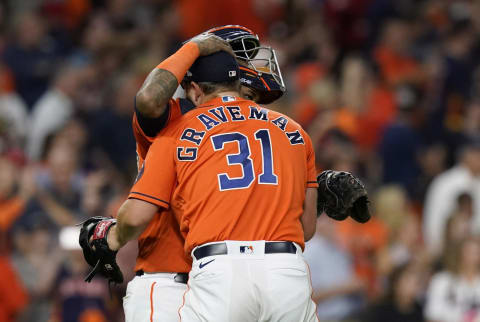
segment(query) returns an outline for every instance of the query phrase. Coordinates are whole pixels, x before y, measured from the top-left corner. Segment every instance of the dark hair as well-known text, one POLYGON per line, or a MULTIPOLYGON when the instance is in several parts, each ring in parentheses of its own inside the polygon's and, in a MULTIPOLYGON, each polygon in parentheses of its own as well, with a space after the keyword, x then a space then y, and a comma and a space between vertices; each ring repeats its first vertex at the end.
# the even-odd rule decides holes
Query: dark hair
POLYGON ((212 93, 220 91, 240 91, 240 81, 238 80, 232 80, 234 81, 218 82, 199 82, 198 84, 206 96, 207 95, 212 94, 212 93))
POLYGON ((444 265, 445 269, 454 274, 458 275, 459 273, 461 262, 463 258, 463 253, 465 245, 471 242, 480 243, 480 240, 478 236, 470 235, 472 236, 467 236, 462 240, 452 244, 452 243, 448 244, 444 253, 444 265))
POLYGON ((412 265, 410 262, 406 262, 394 268, 388 278, 388 286, 387 291, 385 295, 385 300, 394 302, 393 301, 395 300, 395 296, 396 288, 398 283, 405 273, 409 271, 410 268, 411 270, 412 265))
POLYGON ((459 193, 457 197, 457 204, 459 205, 466 202, 472 202, 472 195, 470 193, 466 192, 461 192, 463 193, 459 193))

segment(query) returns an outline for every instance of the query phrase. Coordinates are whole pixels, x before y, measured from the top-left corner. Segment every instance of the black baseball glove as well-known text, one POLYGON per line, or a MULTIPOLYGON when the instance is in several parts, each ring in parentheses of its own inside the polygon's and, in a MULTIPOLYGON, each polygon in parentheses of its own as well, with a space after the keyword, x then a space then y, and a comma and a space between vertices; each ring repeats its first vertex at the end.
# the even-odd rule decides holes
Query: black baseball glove
POLYGON ((116 261, 116 255, 117 251, 113 251, 108 247, 107 238, 108 231, 116 224, 116 220, 112 218, 102 217, 92 217, 82 223, 82 227, 80 231, 79 240, 80 245, 83 251, 84 257, 88 264, 93 268, 84 280, 89 283, 97 273, 98 273, 107 278, 109 282, 118 283, 123 283, 123 275, 116 261))
POLYGON ((361 181, 349 172, 328 170, 323 172, 316 178, 319 185, 318 190, 318 198, 317 209, 319 217, 323 211, 330 217, 340 221, 345 219, 349 216, 358 222, 363 223, 367 222, 371 217, 369 212, 368 205, 369 202, 366 189, 361 181))

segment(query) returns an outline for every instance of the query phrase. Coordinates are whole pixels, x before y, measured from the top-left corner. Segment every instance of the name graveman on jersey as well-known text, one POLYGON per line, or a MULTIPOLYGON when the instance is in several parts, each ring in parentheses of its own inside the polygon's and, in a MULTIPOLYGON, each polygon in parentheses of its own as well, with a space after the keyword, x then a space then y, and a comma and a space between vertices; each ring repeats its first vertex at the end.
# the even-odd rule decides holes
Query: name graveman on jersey
MULTIPOLYGON (((250 112, 248 116, 243 114, 242 113, 239 106, 221 106, 208 110, 208 113, 202 113, 196 117, 204 124, 205 132, 198 129, 186 128, 181 135, 180 140, 190 141, 200 147, 206 132, 212 129, 219 124, 229 122, 240 122, 248 119, 253 120, 257 120, 266 122, 270 122, 277 126, 279 130, 283 131, 292 145, 300 144, 304 144, 304 140, 300 132, 297 130, 290 132, 286 132, 286 126, 289 122, 288 119, 282 116, 270 120, 268 116, 268 110, 264 108, 259 108, 256 106, 249 106, 250 112)), ((198 148, 192 147, 177 147, 177 157, 179 161, 193 161, 197 159, 198 148)), ((226 102, 230 100, 229 96, 221 98, 226 102)))

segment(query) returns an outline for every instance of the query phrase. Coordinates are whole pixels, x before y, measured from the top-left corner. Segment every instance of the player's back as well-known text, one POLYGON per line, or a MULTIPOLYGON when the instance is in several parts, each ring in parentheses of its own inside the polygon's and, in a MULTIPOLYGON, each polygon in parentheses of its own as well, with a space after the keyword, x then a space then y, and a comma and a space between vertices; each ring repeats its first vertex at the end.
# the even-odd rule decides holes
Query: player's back
POLYGON ((178 185, 171 199, 171 205, 180 220, 181 230, 187 234, 185 247, 188 252, 194 247, 208 242, 228 240, 277 240, 292 241, 304 246, 303 230, 299 219, 303 211, 304 194, 310 179, 313 188, 316 183, 315 179, 314 156, 310 139, 297 123, 280 113, 263 108, 253 102, 229 96, 214 99, 183 116, 175 126, 175 131, 169 134, 175 137, 175 158, 178 185))

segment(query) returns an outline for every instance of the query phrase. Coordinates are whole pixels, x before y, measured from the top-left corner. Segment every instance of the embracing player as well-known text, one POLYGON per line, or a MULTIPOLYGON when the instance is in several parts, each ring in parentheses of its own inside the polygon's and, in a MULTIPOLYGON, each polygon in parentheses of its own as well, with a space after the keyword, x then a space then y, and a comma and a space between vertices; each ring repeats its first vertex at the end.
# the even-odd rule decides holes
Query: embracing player
MULTIPOLYGON (((166 210, 161 210, 138 239, 139 252, 135 269, 137 276, 129 283, 124 301, 124 308, 127 322, 148 320, 178 321, 178 309, 182 302, 182 297, 186 289, 187 274, 191 267, 191 258, 185 255, 183 249, 184 241, 180 233, 178 224, 171 212, 166 210)), ((157 84, 165 77, 169 77, 169 68, 176 72, 178 83, 183 77, 182 73, 193 63, 192 58, 196 56, 187 48, 183 48, 172 57, 164 64, 159 66, 151 73, 138 93, 133 125, 137 146, 138 163, 142 164, 150 146, 157 134, 170 122, 194 108, 193 103, 186 99, 171 100, 165 103, 157 101, 158 93, 165 90, 157 84), (178 67, 183 67, 183 70, 176 71, 178 67)), ((236 56, 244 63, 241 68, 242 96, 253 99, 261 104, 268 104, 281 97, 285 89, 274 51, 270 48, 261 46, 257 36, 247 28, 240 26, 222 26, 208 31, 231 43, 236 56), (260 60, 248 62, 246 58, 254 58, 259 51, 264 55, 260 60)), ((224 44, 213 38, 203 38, 200 46, 207 47, 209 51, 218 50, 226 50, 224 44)), ((185 47, 192 47, 188 43, 185 47)))
POLYGON ((190 291, 186 293, 184 306, 180 311, 181 319, 187 321, 316 321, 315 305, 311 299, 308 268, 302 256, 305 241, 311 238, 315 230, 317 199, 317 186, 314 153, 310 139, 299 125, 284 115, 259 106, 253 102, 239 98, 238 65, 234 58, 225 52, 219 52, 212 55, 198 58, 190 69, 190 75, 185 84, 187 95, 197 107, 173 122, 156 138, 148 153, 139 176, 127 200, 119 211, 118 223, 108 235, 109 248, 116 249, 138 234, 159 208, 172 208, 185 238, 185 249, 194 259, 189 278, 190 291))

